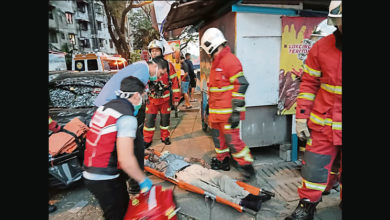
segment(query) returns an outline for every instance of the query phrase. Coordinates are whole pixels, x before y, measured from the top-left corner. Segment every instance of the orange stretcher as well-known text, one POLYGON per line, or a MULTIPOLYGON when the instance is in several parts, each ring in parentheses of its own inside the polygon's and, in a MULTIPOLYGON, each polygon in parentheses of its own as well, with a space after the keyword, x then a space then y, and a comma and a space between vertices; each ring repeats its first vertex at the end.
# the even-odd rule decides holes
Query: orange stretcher
MULTIPOLYGON (((177 180, 177 179, 166 177, 164 173, 156 170, 152 168, 146 166, 145 165, 144 170, 160 178, 170 182, 185 190, 200 194, 210 198, 220 203, 228 205, 240 212, 244 211, 253 215, 256 215, 256 212, 252 210, 235 203, 229 201, 218 196, 216 196, 208 192, 207 192, 200 188, 185 182, 177 180)), ((250 193, 254 195, 259 195, 262 191, 262 193, 271 195, 273 197, 276 195, 273 193, 248 184, 241 181, 237 181, 236 183, 250 193)), ((153 153, 158 156, 162 155, 158 152, 153 150, 153 153)), ((147 156, 144 158, 146 159, 149 157, 147 156)))

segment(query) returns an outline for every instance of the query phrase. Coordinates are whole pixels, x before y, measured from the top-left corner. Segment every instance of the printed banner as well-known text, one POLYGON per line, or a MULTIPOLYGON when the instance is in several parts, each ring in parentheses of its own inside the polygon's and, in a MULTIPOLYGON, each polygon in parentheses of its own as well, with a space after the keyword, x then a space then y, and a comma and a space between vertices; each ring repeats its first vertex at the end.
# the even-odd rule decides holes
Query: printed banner
POLYGON ((326 18, 324 17, 296 17, 282 16, 282 32, 281 47, 280 62, 279 85, 278 114, 281 115, 295 114, 296 101, 299 91, 299 80, 296 79, 301 76, 303 72, 303 64, 306 58, 308 52, 311 48, 313 43, 310 39, 310 35, 318 24, 326 18))
POLYGON ((64 53, 49 53, 49 71, 56 71, 67 70, 65 55, 64 53))

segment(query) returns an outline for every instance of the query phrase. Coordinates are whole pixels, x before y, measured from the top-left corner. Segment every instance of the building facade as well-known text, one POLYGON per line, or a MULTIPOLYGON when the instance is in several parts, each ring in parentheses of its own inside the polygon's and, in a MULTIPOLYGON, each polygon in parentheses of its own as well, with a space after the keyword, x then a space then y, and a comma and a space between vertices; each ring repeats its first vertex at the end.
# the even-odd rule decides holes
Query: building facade
POLYGON ((94 52, 103 52, 107 54, 116 54, 117 51, 108 31, 107 20, 105 13, 104 7, 102 2, 94 0, 77 0, 55 1, 49 0, 49 17, 48 21, 49 31, 49 50, 59 50, 63 51, 66 46, 69 51, 73 51, 73 53, 94 52))

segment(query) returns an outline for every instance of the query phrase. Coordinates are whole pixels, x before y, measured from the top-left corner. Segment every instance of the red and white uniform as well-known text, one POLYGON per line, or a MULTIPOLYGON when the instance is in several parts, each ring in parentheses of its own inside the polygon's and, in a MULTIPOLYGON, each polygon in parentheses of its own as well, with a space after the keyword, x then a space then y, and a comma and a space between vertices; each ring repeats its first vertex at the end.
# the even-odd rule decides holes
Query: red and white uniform
MULTIPOLYGON (((239 127, 233 129, 232 130, 228 121, 233 111, 232 106, 232 99, 245 100, 245 93, 249 84, 247 82, 244 76, 241 63, 235 55, 231 53, 230 47, 226 46, 220 53, 215 56, 211 67, 208 85, 208 91, 209 97, 208 101, 209 107, 209 114, 208 119, 217 155, 217 159, 221 161, 226 157, 230 157, 229 151, 240 166, 252 164, 253 160, 249 147, 240 139, 239 132, 239 127)), ((245 107, 239 108, 241 121, 245 119, 245 107)))
POLYGON ((300 88, 300 92, 297 99, 296 116, 297 119, 308 119, 308 127, 310 131, 311 138, 308 139, 304 156, 303 161, 302 173, 303 183, 298 192, 301 198, 308 198, 311 202, 315 202, 319 200, 329 181, 329 176, 334 159, 339 152, 342 144, 342 51, 335 46, 341 37, 338 31, 317 41, 310 50, 304 65, 304 73, 301 80, 300 88))
MULTIPOLYGON (((165 90, 162 97, 154 97, 154 95, 149 95, 149 102, 146 106, 146 113, 144 126, 143 133, 144 137, 144 141, 149 143, 152 141, 155 129, 155 122, 157 114, 159 111, 161 114, 160 128, 161 138, 164 140, 170 136, 169 128, 170 120, 171 105, 170 100, 170 90, 165 90)), ((172 96, 172 102, 179 102, 181 94, 179 87, 178 78, 173 64, 169 61, 169 75, 167 74, 162 75, 157 81, 161 81, 165 88, 169 86, 169 81, 171 81, 172 96)))
MULTIPOLYGON (((84 155, 84 169, 88 172, 98 174, 102 174, 111 175, 118 174, 120 167, 118 162, 116 146, 117 134, 117 130, 116 123, 119 117, 123 115, 133 115, 133 111, 134 109, 131 103, 124 99, 117 99, 111 101, 104 105, 98 108, 92 117, 89 126, 90 128, 86 135, 86 145, 84 155)), ((136 137, 134 144, 134 154, 138 155, 139 148, 143 150, 143 143, 142 138, 136 137)), ((143 162, 137 158, 139 164, 143 169, 143 162)))

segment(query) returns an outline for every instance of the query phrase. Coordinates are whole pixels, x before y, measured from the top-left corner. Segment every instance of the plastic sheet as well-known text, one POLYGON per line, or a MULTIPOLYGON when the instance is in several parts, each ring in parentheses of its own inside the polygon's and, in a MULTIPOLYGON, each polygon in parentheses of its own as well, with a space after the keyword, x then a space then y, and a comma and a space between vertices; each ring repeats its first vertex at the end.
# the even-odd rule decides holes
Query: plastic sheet
POLYGON ((96 109, 95 105, 93 103, 96 98, 106 83, 112 76, 112 74, 99 72, 93 73, 71 73, 56 74, 55 76, 49 77, 49 113, 55 121, 56 120, 61 126, 65 124, 75 117, 77 117, 84 123, 88 125, 91 117, 96 109))

